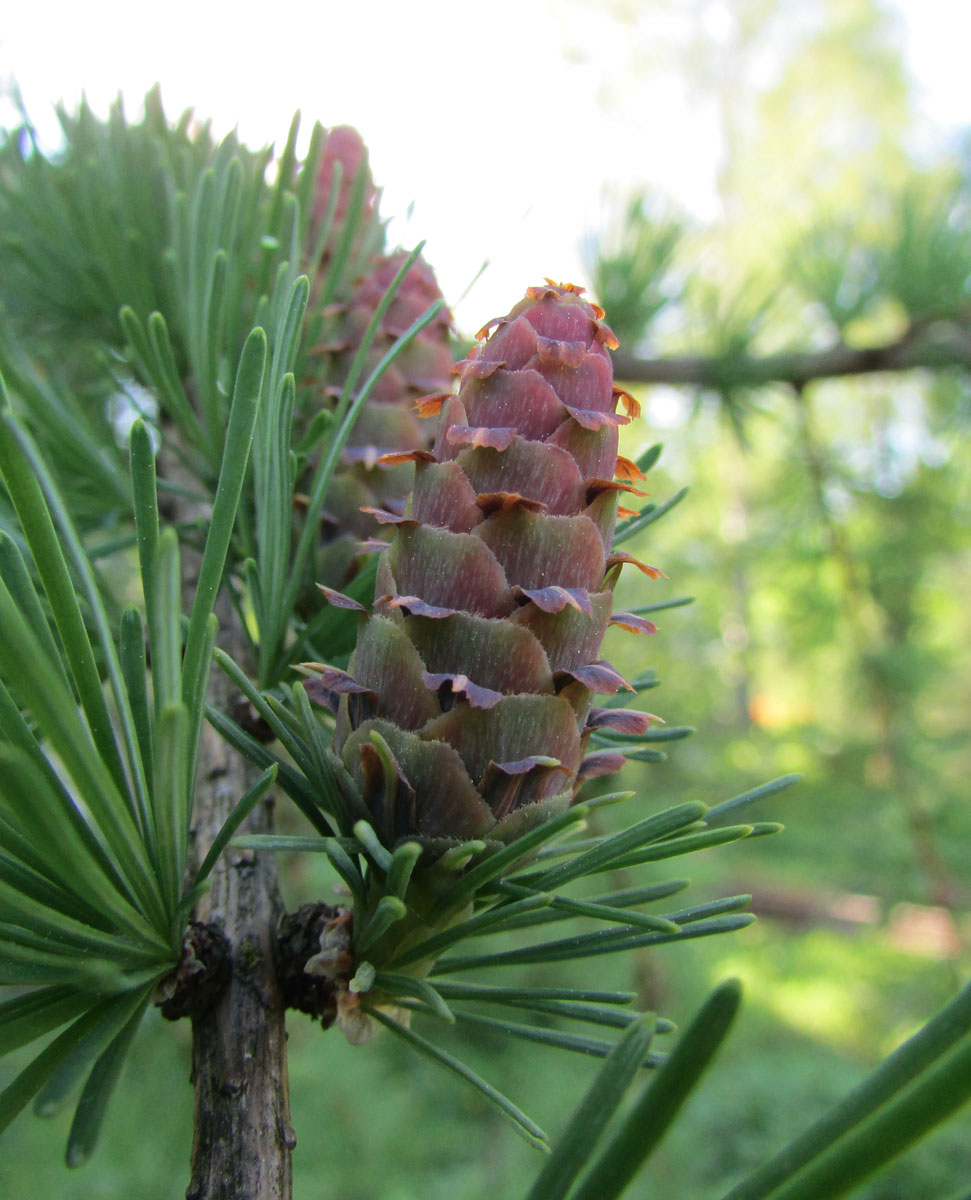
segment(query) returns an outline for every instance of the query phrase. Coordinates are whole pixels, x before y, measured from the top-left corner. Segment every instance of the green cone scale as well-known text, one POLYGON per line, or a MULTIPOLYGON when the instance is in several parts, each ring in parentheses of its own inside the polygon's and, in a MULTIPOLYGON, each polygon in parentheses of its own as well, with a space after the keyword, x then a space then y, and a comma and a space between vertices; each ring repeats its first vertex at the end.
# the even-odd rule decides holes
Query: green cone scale
MULTIPOLYGON (((636 402, 613 384, 609 350, 617 344, 598 307, 584 299, 578 287, 549 283, 529 291, 507 316, 490 324, 466 359, 452 368, 461 380, 457 395, 440 391, 417 402, 420 414, 439 417, 433 449, 387 454, 386 465, 415 462, 415 488, 408 514, 371 508, 388 541, 379 561, 373 613, 361 612, 362 627, 348 672, 315 665, 325 689, 338 697, 336 746, 363 795, 378 834, 389 847, 410 836, 423 840, 485 838, 506 841, 571 804, 583 779, 615 770, 623 760, 616 752, 585 753, 591 730, 605 726, 643 732, 654 718, 650 714, 600 707, 596 700, 628 685, 600 653, 601 640, 611 622, 641 633, 654 631, 649 622, 613 611, 612 591, 622 564, 636 560, 609 551, 620 497, 641 476, 634 464, 618 456, 618 427, 637 415, 636 402)), ((356 603, 325 587, 330 602, 360 608, 356 603)))

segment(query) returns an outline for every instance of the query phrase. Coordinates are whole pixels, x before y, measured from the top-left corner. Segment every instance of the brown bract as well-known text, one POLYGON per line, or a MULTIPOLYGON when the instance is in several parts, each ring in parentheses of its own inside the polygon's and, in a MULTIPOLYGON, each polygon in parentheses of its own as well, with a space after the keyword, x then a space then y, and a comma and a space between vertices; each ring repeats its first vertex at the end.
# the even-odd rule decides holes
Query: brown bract
MULTIPOLYGON (((434 454, 415 455, 415 489, 407 517, 382 516, 391 543, 379 561, 374 612, 365 617, 348 673, 325 672, 326 688, 338 694, 337 747, 360 788, 379 834, 389 847, 407 836, 425 839, 510 838, 570 804, 581 780, 617 769, 623 758, 615 751, 585 754, 593 728, 643 731, 654 717, 621 709, 597 708, 594 699, 630 686, 599 653, 609 623, 635 632, 652 632, 654 627, 630 614, 612 614, 612 589, 625 557, 609 554, 620 492, 637 489, 612 482, 618 466, 618 426, 637 409, 613 383, 608 347, 617 343, 597 308, 573 286, 548 283, 528 293, 456 367, 460 390, 417 405, 419 413, 438 412, 434 454)), ((624 480, 641 474, 620 459, 624 480)))

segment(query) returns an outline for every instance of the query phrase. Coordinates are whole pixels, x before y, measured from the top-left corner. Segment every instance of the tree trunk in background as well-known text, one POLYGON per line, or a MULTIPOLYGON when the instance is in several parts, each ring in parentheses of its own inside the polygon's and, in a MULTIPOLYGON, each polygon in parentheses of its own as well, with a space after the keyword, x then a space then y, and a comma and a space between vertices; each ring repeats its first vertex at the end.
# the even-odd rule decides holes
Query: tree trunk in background
POLYGON ((918 784, 909 767, 901 735, 906 718, 901 709, 907 698, 890 686, 872 667, 871 658, 894 647, 885 615, 865 578, 846 534, 833 513, 826 493, 827 473, 824 453, 816 435, 809 389, 804 386, 793 388, 797 414, 797 437, 810 482, 815 509, 829 553, 840 571, 842 609, 857 660, 857 667, 868 690, 879 749, 885 763, 889 787, 898 798, 905 815, 915 861, 924 879, 929 902, 952 910, 959 893, 940 849, 933 817, 921 801, 918 784))

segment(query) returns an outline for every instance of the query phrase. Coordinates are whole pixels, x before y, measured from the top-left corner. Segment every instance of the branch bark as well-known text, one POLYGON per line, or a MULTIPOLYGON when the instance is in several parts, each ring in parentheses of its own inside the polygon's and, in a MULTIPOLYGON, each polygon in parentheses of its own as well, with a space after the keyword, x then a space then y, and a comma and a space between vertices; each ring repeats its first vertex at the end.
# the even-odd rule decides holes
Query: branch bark
MULTIPOLYGON (((274 856, 229 849, 214 869, 211 889, 198 905, 196 919, 217 924, 231 943, 233 960, 230 980, 218 1003, 193 1022, 192 1076, 195 1088, 193 1149, 187 1200, 289 1200, 292 1193, 291 1155, 296 1139, 290 1120, 284 1004, 278 984, 273 954, 274 935, 282 912, 274 856)), ((254 782, 254 771, 208 727, 204 731, 196 796, 195 833, 200 850, 209 845, 240 795, 254 782)), ((226 603, 222 615, 220 643, 235 657, 241 649, 237 615, 226 603)), ((272 801, 264 801, 250 818, 247 831, 264 833, 272 830, 272 801)), ((210 702, 227 709, 232 699, 227 679, 216 669, 210 689, 210 702)))
MULTIPOLYGON (((219 927, 231 945, 231 975, 217 1003, 193 1019, 192 1076, 194 1087, 194 1132, 187 1200, 289 1200, 292 1195, 291 1155, 296 1139, 290 1120, 284 1001, 278 984, 274 953, 275 935, 282 911, 275 857, 229 848, 213 869, 210 889, 195 908, 194 920, 219 927)), ((259 772, 237 754, 207 724, 200 745, 192 830, 196 858, 202 858, 241 795, 254 783, 259 772)), ((250 648, 238 614, 224 590, 216 603, 220 646, 245 666, 250 648)), ((226 712, 236 699, 227 677, 214 666, 209 691, 209 702, 226 712)), ((183 611, 189 611, 196 584, 199 556, 183 548, 183 611)), ((269 796, 251 815, 243 830, 255 833, 272 832, 274 803, 269 796)), ((191 520, 199 516, 197 504, 174 498, 174 519, 191 520)), ((175 465, 168 477, 180 475, 175 465)))

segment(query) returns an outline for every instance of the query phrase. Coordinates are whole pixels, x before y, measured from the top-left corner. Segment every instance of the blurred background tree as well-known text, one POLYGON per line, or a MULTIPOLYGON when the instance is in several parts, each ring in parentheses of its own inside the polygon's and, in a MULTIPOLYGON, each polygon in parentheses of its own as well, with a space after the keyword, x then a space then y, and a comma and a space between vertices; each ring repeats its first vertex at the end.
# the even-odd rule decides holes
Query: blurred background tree
MULTIPOLYGON (((957 597, 969 564, 967 414, 969 266, 968 183, 959 156, 924 163, 908 149, 916 130, 891 20, 873 0, 783 4, 740 1, 719 7, 725 27, 684 47, 685 66, 720 107, 724 135, 716 211, 706 224, 680 222, 658 197, 642 192, 629 201, 623 224, 609 228, 591 247, 590 268, 628 347, 616 364, 620 379, 645 379, 648 419, 676 430, 666 462, 676 480, 695 475, 696 502, 679 517, 687 525, 721 513, 721 539, 704 541, 701 529, 681 547, 685 565, 723 583, 707 596, 731 597, 727 612, 691 616, 723 635, 707 656, 681 654, 675 682, 690 697, 714 692, 699 685, 714 665, 730 685, 711 714, 729 755, 763 743, 791 769, 809 767, 808 823, 824 832, 837 812, 863 828, 907 829, 910 850, 901 859, 901 839, 864 839, 839 883, 943 905, 967 899, 961 804, 968 760, 967 618, 957 597), (763 87, 741 92, 730 80, 762 63, 763 87), (781 25, 789 32, 788 51, 777 58, 781 25)), ((694 757, 688 748, 668 770, 682 770, 694 757)))
MULTIPOLYGON (((971 621, 962 595, 971 572, 971 453, 969 449, 969 184, 964 147, 928 154, 887 7, 867 0, 785 4, 739 2, 695 7, 719 20, 631 46, 630 55, 683 72, 720 113, 722 156, 708 219, 685 215, 645 176, 643 191, 609 199, 614 218, 587 246, 589 268, 623 341, 616 372, 644 402, 648 422, 664 439, 668 490, 690 482, 692 494, 672 521, 682 535, 662 555, 672 592, 696 591, 697 604, 662 621, 665 715, 698 723, 704 731, 652 769, 651 784, 700 795, 732 768, 752 778, 766 765, 806 773, 778 854, 763 855, 741 846, 731 868, 755 894, 754 907, 778 918, 747 967, 772 996, 766 1005, 778 1022, 856 1055, 866 1054, 863 1024, 883 1007, 872 989, 851 996, 842 984, 847 938, 879 978, 897 950, 925 958, 924 985, 967 971, 969 898, 967 777, 971 766, 971 621)), ((872 1197, 947 1194, 947 1162, 960 1162, 956 1143, 870 1186, 872 1197)), ((749 1113, 751 1143, 726 1153, 747 1162, 773 1115, 749 1113)), ((804 1059, 805 1104, 822 1080, 804 1059)), ((771 1090, 781 1111, 792 1094, 786 1084, 771 1090)), ((869 1033, 901 1019, 884 1009, 869 1033)), ((614 9, 637 28, 633 5, 614 9)), ((798 1064, 796 1042, 782 1057, 798 1064)))

